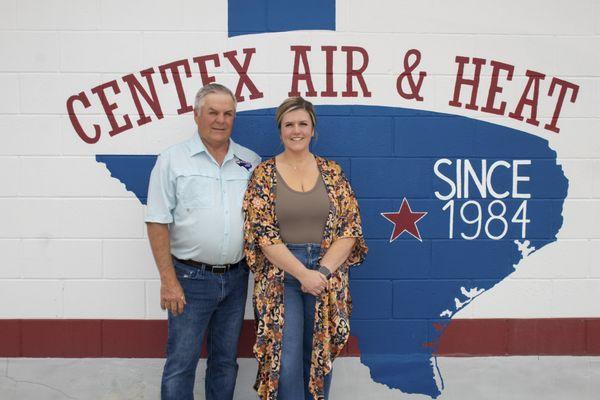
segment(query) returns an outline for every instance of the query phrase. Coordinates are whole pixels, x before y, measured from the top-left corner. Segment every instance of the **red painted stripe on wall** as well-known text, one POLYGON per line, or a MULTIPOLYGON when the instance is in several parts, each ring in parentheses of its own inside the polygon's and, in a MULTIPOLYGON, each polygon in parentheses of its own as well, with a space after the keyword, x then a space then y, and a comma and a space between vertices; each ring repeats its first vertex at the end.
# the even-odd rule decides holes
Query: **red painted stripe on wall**
MULTIPOLYGON (((36 357, 91 358, 111 357, 116 358, 160 358, 164 356, 167 333, 167 322, 163 320, 74 320, 50 319, 46 320, 0 320, 0 357, 36 357)), ((441 337, 436 354, 440 356, 494 356, 541 355, 600 356, 600 318, 554 318, 550 319, 462 319, 452 320, 441 337)), ((254 330, 253 321, 245 321, 238 349, 239 356, 245 358, 252 357, 252 347, 254 340, 254 330)), ((360 356, 358 339, 352 336, 342 356, 360 356)))

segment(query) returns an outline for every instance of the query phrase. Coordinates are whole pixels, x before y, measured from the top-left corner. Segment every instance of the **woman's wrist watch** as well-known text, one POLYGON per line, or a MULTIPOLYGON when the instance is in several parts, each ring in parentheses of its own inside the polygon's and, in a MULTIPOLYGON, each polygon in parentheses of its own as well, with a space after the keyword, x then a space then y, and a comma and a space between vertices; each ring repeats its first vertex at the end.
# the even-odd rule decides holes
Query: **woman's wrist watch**
POLYGON ((330 270, 326 267, 320 264, 319 265, 318 271, 322 274, 328 279, 332 274, 331 270, 330 270))

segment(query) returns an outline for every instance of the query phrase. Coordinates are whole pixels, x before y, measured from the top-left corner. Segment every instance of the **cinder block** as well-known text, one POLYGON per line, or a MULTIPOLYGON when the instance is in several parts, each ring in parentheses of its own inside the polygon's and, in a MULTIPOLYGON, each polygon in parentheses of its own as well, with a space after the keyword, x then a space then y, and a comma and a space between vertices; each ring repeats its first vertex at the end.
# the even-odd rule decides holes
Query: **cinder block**
POLYGON ((592 197, 596 199, 600 199, 600 160, 595 160, 593 161, 592 170, 592 197))
MULTIPOLYGON (((153 66, 157 72, 160 65, 183 59, 187 59, 190 64, 190 71, 195 74, 198 83, 198 87, 201 87, 198 64, 191 60, 195 57, 213 54, 218 54, 220 67, 216 67, 214 61, 208 61, 206 65, 209 75, 214 75, 215 73, 230 72, 234 71, 227 60, 222 56, 224 50, 228 48, 227 38, 224 32, 160 32, 151 31, 144 32, 142 48, 142 63, 145 67, 149 67, 153 66), (191 53, 190 49, 195 49, 191 53)), ((162 86, 162 81, 159 75, 156 81, 157 86, 162 86)), ((252 67, 259 55, 255 54, 252 59, 252 67)), ((210 10, 206 9, 198 15, 206 16, 206 12, 210 10)))
POLYGON ((167 315, 166 311, 162 310, 160 306, 160 280, 149 280, 145 282, 146 309, 146 313, 145 317, 151 319, 166 319, 167 315))
POLYGON ((7 278, 20 278, 19 263, 19 254, 21 243, 20 239, 0 239, 0 252, 3 256, 3 264, 1 269, 0 267, 0 278, 4 279, 7 278))
POLYGON ((102 353, 104 357, 125 357, 161 358, 165 356, 165 351, 167 340, 167 325, 166 321, 156 321, 152 320, 136 321, 121 321, 107 320, 102 322, 102 353))
MULTIPOLYGON (((600 54, 589 49, 600 48, 600 38, 591 36, 589 37, 562 37, 554 38, 553 43, 554 43, 557 59, 555 63, 557 67, 556 75, 560 77, 563 76, 593 76, 598 77, 598 72, 600 69, 600 54)), ((589 18, 582 14, 576 18, 582 20, 589 18)))
POLYGON ((461 7, 448 3, 432 0, 411 4, 410 11, 421 18, 407 18, 399 27, 397 23, 398 14, 394 11, 408 6, 409 2, 400 2, 380 0, 372 3, 353 1, 351 5, 350 24, 355 31, 372 32, 396 32, 473 33, 517 34, 592 34, 594 30, 594 22, 591 14, 592 2, 589 0, 578 3, 572 7, 570 3, 563 0, 549 4, 539 0, 523 4, 519 13, 514 13, 514 8, 502 6, 496 3, 482 4, 474 0, 461 2, 461 7), (545 17, 531 20, 531 15, 538 15, 543 8, 545 17), (485 18, 490 15, 495 15, 494 19, 485 18), (462 11, 469 9, 468 15, 462 11), (376 18, 377 24, 372 23, 376 18))
POLYGON ((487 319, 485 320, 452 320, 440 338, 438 352, 444 355, 467 356, 471 354, 479 356, 486 355, 503 355, 507 353, 508 337, 508 332, 507 321, 503 319, 487 319), (466 324, 467 329, 463 328, 466 324))
MULTIPOLYGON (((100 75, 96 74, 25 74, 20 76, 20 88, 21 92, 20 101, 20 109, 21 113, 37 114, 67 114, 66 102, 69 97, 84 90, 90 96, 89 89, 97 85, 100 80, 100 75)), ((84 114, 92 111, 82 107, 76 110, 78 114, 84 114)))
POLYGON ((597 3, 596 2, 594 8, 595 22, 596 20, 595 27, 595 32, 596 34, 600 33, 600 5, 597 3))
POLYGON ((148 240, 141 239, 139 240, 104 240, 102 252, 103 268, 103 277, 107 279, 158 279, 158 274, 154 260, 151 251, 148 240))
POLYGON ((319 130, 320 136, 314 150, 326 156, 359 156, 358 152, 362 156, 387 156, 392 154, 392 122, 391 118, 386 118, 366 117, 340 119, 339 118, 323 117, 319 118, 319 130))
POLYGON ((511 275, 511 279, 555 279, 560 278, 583 279, 589 277, 593 258, 592 254, 593 250, 593 242, 583 239, 576 240, 561 240, 551 243, 536 251, 520 261, 515 272, 511 275))
POLYGON ((156 0, 152 0, 149 2, 141 0, 135 0, 124 4, 116 0, 101 0, 100 4, 101 12, 101 23, 100 28, 106 30, 173 30, 180 29, 183 22, 183 13, 182 0, 178 0, 168 3, 156 0))
POLYGON ((358 338, 358 345, 362 354, 369 354, 370 356, 383 355, 391 357, 405 354, 426 353, 431 351, 425 346, 427 338, 427 333, 429 322, 425 320, 402 320, 398 319, 390 320, 365 320, 353 318, 351 322, 352 334, 358 338))
POLYGON ((102 264, 101 241, 97 240, 67 240, 57 239, 53 240, 27 239, 22 242, 20 261, 22 277, 28 279, 56 279, 60 278, 67 279, 79 279, 83 278, 92 279, 102 278, 101 262, 102 264))
POLYGON ((60 224, 58 228, 58 234, 62 237, 101 238, 138 238, 142 236, 142 209, 137 199, 69 199, 60 201, 58 212, 60 224))
POLYGON ((431 241, 424 242, 419 246, 414 246, 410 241, 397 241, 392 244, 387 240, 368 240, 369 253, 364 262, 359 266, 350 268, 350 275, 352 280, 371 279, 425 279, 430 276, 431 264, 431 241))
POLYGON ((23 1, 19 1, 17 7, 17 27, 21 30, 54 30, 58 28, 57 21, 57 16, 63 12, 67 12, 57 0, 50 0, 42 2, 34 0, 25 0, 23 1))
POLYGON ((526 280, 504 279, 495 286, 473 300, 468 306, 461 309, 453 318, 532 318, 555 317, 554 311, 550 306, 552 299, 552 281, 545 279, 530 279, 526 280))
POLYGON ((371 320, 382 319, 388 319, 392 318, 392 309, 393 301, 392 282, 381 280, 358 280, 354 279, 350 285, 351 292, 354 299, 360 299, 364 300, 369 299, 369 302, 361 301, 357 301, 353 302, 353 317, 359 319, 367 319, 371 320))
POLYGON ((50 357, 67 358, 90 357, 101 357, 102 344, 101 339, 102 330, 101 325, 101 321, 93 320, 25 320, 21 322, 22 330, 22 345, 23 351, 22 357, 50 357))
POLYGON ((265 0, 259 0, 251 4, 241 1, 237 1, 230 3, 235 7, 235 11, 230 17, 229 15, 225 25, 226 27, 229 20, 235 29, 234 33, 237 35, 244 34, 249 34, 259 32, 265 32, 268 28, 268 2, 265 0), (243 18, 247 16, 249 18, 243 18))
POLYGON ((600 240, 592 240, 589 242, 592 250, 590 273, 590 277, 596 278, 600 278, 600 263, 597 262, 600 260, 600 240))
POLYGON ((112 177, 106 167, 91 157, 70 157, 66 158, 50 157, 28 157, 21 160, 22 166, 20 184, 20 194, 24 196, 59 197, 133 197, 133 194, 128 192, 124 184, 112 177))
POLYGON ((69 318, 133 318, 140 319, 145 317, 145 297, 143 281, 118 281, 102 280, 86 281, 70 280, 64 282, 64 317, 69 318))
POLYGON ((6 71, 10 72, 15 71, 24 72, 29 71, 33 72, 38 71, 56 71, 59 67, 59 47, 58 34, 51 32, 10 32, 4 31, 0 33, 0 71, 6 71))
POLYGON ((596 199, 586 200, 573 200, 567 199, 564 203, 563 214, 563 225, 557 236, 560 238, 569 239, 600 238, 600 225, 596 222, 600 220, 600 201, 596 199))
POLYGON ((181 29, 195 31, 219 31, 225 33, 227 29, 227 3, 223 2, 219 2, 215 3, 210 0, 183 0, 182 6, 183 8, 183 25, 181 29), (203 18, 198 18, 198 16, 203 16, 203 18))
POLYGON ((600 119, 590 118, 569 118, 559 120, 559 127, 561 130, 558 135, 552 135, 548 138, 551 148, 556 150, 561 158, 596 158, 600 157, 600 136, 594 133, 600 131, 600 119))
POLYGON ((85 32, 62 32, 61 37, 61 45, 60 54, 62 71, 115 73, 122 72, 129 73, 140 69, 141 53, 141 33, 85 32))
POLYGON ((63 299, 62 298, 62 283, 55 280, 0 280, 0 314, 4 318, 12 318, 16 319, 29 318, 58 318, 62 316, 63 299))
POLYGON ((59 220, 58 211, 60 207, 59 200, 54 199, 10 198, 0 198, 0 218, 3 222, 0 226, 0 237, 5 238, 33 238, 56 237, 59 224, 59 220))
POLYGON ((17 195, 19 183, 18 180, 20 169, 20 162, 19 158, 15 157, 4 157, 0 156, 0 182, 2 182, 2 185, 0 185, 0 196, 13 196, 17 195))
MULTIPOLYGON (((564 80, 579 86, 578 94, 575 103, 570 102, 572 90, 568 90, 565 97, 557 126, 561 128, 562 121, 569 118, 583 118, 596 117, 600 116, 600 79, 597 77, 569 77, 564 80)), ((546 83, 539 89, 543 94, 545 91, 545 96, 540 98, 540 110, 544 109, 549 116, 554 112, 560 91, 560 87, 556 87, 552 96, 548 96, 551 80, 550 78, 546 78, 546 83)), ((541 123, 548 123, 550 119, 546 118, 541 123)))
POLYGON ((557 279, 552 282, 553 289, 551 306, 553 314, 557 317, 597 316, 600 315, 600 302, 598 302, 598 293, 600 293, 600 280, 596 279, 557 279))
POLYGON ((465 279, 504 279, 512 270, 512 265, 519 257, 515 247, 515 251, 510 251, 513 244, 500 241, 486 240, 433 240, 431 245, 432 259, 431 275, 439 278, 450 279, 454 278, 465 279), (470 262, 465 259, 472 258, 483 261, 482 263, 470 262), (490 257, 491 253, 495 256, 490 257))
POLYGON ((57 23, 62 29, 77 30, 97 30, 100 24, 101 16, 100 10, 101 5, 99 0, 81 2, 76 0, 58 0, 58 6, 59 10, 68 10, 68 12, 60 12, 57 16, 57 23))
POLYGON ((596 355, 596 356, 600 354, 600 319, 595 318, 593 319, 586 319, 586 353, 589 355, 596 355))
POLYGON ((19 112, 19 99, 20 97, 18 76, 15 74, 0 74, 0 85, 3 89, 0 93, 0 113, 5 114, 13 113, 15 114, 19 112))
POLYGON ((584 355, 586 348, 586 339, 585 320, 576 318, 567 320, 563 319, 541 319, 537 321, 537 338, 536 343, 538 350, 538 354, 545 355, 561 354, 578 355, 584 355))
MULTIPOLYGON (((0 320, 0 329, 3 339, 0 343, 0 357, 21 357, 21 321, 17 320, 0 320)), ((4 373, 6 374, 8 365, 4 369, 4 373)))
POLYGON ((5 155, 15 155, 52 154, 59 154, 60 150, 60 141, 59 128, 60 118, 57 116, 34 116, 0 115, 0 132, 2 132, 2 146, 0 146, 0 154, 5 155))
POLYGON ((454 298, 457 297, 463 300, 460 290, 461 287, 471 289, 471 282, 468 280, 399 280, 393 282, 394 298, 394 305, 393 309, 394 317, 402 319, 409 318, 421 318, 439 319, 442 312, 447 309, 454 311, 454 298))
POLYGON ((13 30, 16 28, 17 0, 12 0, 10 1, 4 1, 0 3, 0 30, 13 30))
POLYGON ((594 160, 559 159, 556 163, 561 165, 565 176, 569 179, 568 196, 569 199, 585 199, 593 197, 593 181, 592 176, 593 174, 594 160))
POLYGON ((352 173, 351 179, 353 188, 359 197, 374 198, 382 197, 387 198, 430 198, 432 191, 432 184, 431 180, 423 182, 423 176, 432 176, 431 169, 434 162, 430 159, 413 159, 381 158, 354 158, 351 163, 352 173))
MULTIPOLYGON (((556 61, 557 47, 556 37, 529 35, 497 35, 475 34, 474 39, 474 51, 472 55, 467 53, 462 55, 487 59, 486 64, 481 73, 489 76, 492 72, 491 61, 493 60, 509 64, 514 66, 514 76, 522 76, 527 69, 541 72, 550 76, 557 76, 557 64, 563 64, 556 61)), ((502 70, 499 81, 500 86, 510 86, 511 82, 506 80, 506 72, 502 70)), ((481 87, 487 93, 490 84, 481 87)), ((456 54, 450 57, 454 61, 456 54)), ((456 66, 452 74, 456 75, 456 66)))

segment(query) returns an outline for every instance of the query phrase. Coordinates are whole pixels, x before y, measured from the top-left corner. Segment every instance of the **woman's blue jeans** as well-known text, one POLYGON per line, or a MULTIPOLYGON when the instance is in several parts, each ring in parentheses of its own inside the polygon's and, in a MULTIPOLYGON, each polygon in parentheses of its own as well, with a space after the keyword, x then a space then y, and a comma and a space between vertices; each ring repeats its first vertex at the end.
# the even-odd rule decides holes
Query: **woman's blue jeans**
MULTIPOLYGON (((309 384, 316 296, 302 292, 300 282, 289 274, 285 272, 284 287, 284 321, 280 378, 278 392, 278 400, 314 400, 308 389, 309 384)), ((287 244, 288 248, 296 258, 308 268, 318 269, 317 263, 321 247, 317 244, 287 244)), ((331 372, 325 378, 325 399, 327 399, 331 382, 331 372)))
POLYGON ((183 264, 175 260, 174 264, 176 274, 185 294, 186 302, 183 313, 175 317, 169 311, 168 326, 167 358, 162 377, 161 400, 192 400, 196 368, 200 357, 202 338, 206 333, 208 358, 205 379, 205 400, 232 400, 238 370, 237 357, 238 340, 243 321, 247 290, 248 270, 244 261, 238 267, 220 275, 183 264))

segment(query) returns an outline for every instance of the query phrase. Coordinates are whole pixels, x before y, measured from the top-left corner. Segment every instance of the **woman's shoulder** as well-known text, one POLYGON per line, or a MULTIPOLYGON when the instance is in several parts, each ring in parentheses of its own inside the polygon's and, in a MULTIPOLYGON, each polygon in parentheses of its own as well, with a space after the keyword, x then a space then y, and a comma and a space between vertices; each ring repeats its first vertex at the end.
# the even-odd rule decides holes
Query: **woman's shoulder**
POLYGON ((259 163, 254 170, 254 174, 257 175, 268 174, 272 172, 274 170, 275 166, 275 158, 273 157, 259 163))
POLYGON ((342 175, 343 173, 341 166, 336 162, 330 159, 315 155, 316 160, 320 167, 323 172, 332 174, 337 176, 338 175, 342 175))

